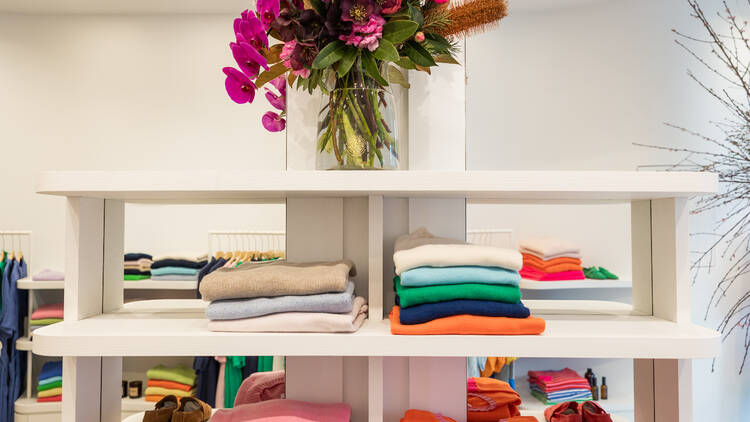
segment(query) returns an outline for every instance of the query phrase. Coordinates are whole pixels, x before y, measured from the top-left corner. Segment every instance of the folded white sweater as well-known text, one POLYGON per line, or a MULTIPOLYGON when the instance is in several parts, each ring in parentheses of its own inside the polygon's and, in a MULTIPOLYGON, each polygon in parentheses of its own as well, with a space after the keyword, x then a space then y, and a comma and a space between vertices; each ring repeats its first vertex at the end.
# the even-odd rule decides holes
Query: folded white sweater
POLYGON ((397 275, 412 268, 428 266, 434 267, 469 266, 479 266, 498 267, 516 271, 522 268, 522 256, 518 251, 510 249, 470 244, 464 242, 446 238, 436 237, 422 227, 411 234, 402 236, 396 240, 393 259, 397 275))
POLYGON ((581 258, 580 249, 574 244, 555 237, 531 237, 523 240, 520 244, 521 252, 537 256, 543 260, 548 260, 561 257, 581 258))

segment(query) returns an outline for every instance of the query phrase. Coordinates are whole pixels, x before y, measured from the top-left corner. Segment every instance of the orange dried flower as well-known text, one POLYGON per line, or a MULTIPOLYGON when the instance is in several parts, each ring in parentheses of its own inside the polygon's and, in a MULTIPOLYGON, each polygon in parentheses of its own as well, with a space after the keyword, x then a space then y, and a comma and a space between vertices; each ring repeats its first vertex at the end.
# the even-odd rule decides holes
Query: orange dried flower
POLYGON ((459 4, 453 2, 448 10, 447 16, 449 19, 450 23, 438 31, 441 35, 458 37, 470 35, 482 32, 497 25, 500 20, 507 15, 507 5, 506 0, 468 0, 459 4))

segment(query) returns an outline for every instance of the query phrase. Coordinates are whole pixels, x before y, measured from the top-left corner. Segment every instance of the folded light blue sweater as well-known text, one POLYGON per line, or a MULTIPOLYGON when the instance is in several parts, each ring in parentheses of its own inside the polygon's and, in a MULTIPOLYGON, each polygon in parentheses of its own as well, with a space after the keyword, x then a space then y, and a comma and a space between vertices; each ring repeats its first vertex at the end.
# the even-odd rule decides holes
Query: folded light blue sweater
POLYGON ((166 267, 163 267, 150 270, 152 275, 198 275, 199 269, 188 268, 184 267, 179 267, 170 266, 166 267))
POLYGON ((470 283, 493 284, 518 285, 521 279, 518 272, 498 267, 468 266, 456 266, 452 267, 420 267, 401 272, 401 285, 413 287, 416 286, 423 286, 470 283))
POLYGON ((338 293, 328 293, 309 295, 267 297, 244 299, 232 299, 212 301, 206 309, 206 316, 211 320, 223 320, 248 318, 283 312, 310 312, 333 313, 347 313, 352 311, 354 295, 354 283, 349 280, 346 291, 338 293))

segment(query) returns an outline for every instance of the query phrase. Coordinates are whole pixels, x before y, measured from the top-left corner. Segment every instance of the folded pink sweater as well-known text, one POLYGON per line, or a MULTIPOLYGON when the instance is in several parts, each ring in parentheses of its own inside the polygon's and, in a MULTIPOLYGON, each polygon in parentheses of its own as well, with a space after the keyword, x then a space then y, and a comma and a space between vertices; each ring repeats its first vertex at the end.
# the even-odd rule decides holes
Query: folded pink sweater
POLYGON ((584 280, 585 278, 583 271, 567 271, 552 273, 548 273, 526 266, 524 266, 519 272, 522 278, 531 280, 544 281, 554 281, 577 280, 584 280))
POLYGON ((350 422, 351 409, 349 405, 345 403, 325 404, 311 403, 300 401, 279 399, 250 404, 245 404, 229 409, 222 409, 216 410, 211 418, 211 422, 241 422, 248 421, 271 422, 350 422))
POLYGON ((244 404, 251 404, 275 399, 279 399, 285 394, 285 371, 279 370, 280 371, 260 372, 254 373, 243 381, 235 397, 234 408, 244 404))
POLYGON ((63 318, 64 311, 62 302, 55 304, 45 305, 36 309, 31 315, 31 319, 33 320, 57 318, 63 318))

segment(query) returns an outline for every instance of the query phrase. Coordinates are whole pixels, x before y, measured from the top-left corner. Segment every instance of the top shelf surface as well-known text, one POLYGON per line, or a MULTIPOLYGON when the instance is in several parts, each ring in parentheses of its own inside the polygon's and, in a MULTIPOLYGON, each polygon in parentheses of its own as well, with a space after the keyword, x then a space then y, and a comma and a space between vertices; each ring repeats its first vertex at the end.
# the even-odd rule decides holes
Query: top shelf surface
POLYGON ((114 199, 131 202, 194 203, 249 202, 263 200, 279 200, 288 197, 347 197, 377 195, 392 197, 458 197, 476 200, 527 201, 622 201, 693 196, 714 193, 719 188, 716 174, 692 172, 588 171, 282 171, 54 171, 41 173, 36 184, 38 193, 65 196, 114 199))

